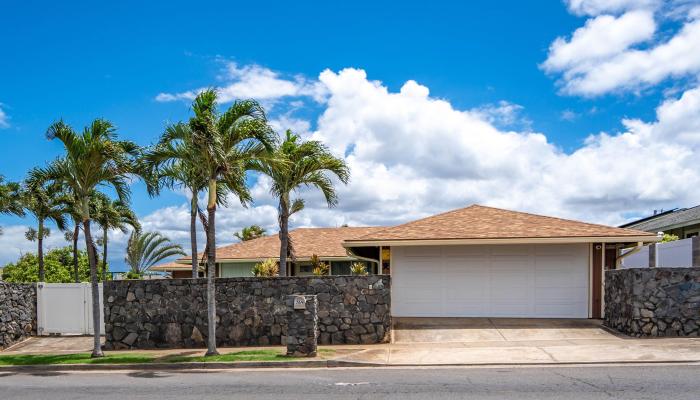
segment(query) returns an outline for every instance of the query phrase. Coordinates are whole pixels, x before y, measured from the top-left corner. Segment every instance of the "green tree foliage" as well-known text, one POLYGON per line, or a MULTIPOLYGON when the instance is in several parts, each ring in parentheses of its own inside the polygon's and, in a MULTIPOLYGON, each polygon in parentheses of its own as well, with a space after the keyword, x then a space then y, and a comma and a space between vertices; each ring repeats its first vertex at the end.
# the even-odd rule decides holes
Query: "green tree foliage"
MULTIPOLYGON (((50 283, 69 283, 74 282, 72 247, 67 245, 66 247, 53 249, 47 252, 44 256, 45 282, 50 283)), ((39 274, 39 261, 37 255, 33 253, 26 253, 21 256, 18 261, 6 264, 3 270, 2 277, 4 281, 15 283, 27 283, 38 282, 39 274)), ((90 267, 87 252, 78 250, 78 264, 79 280, 83 282, 90 282, 90 267)))
MULTIPOLYGON (((0 175, 0 214, 12 214, 20 216, 24 216, 24 208, 20 199, 20 194, 21 188, 19 184, 14 182, 5 182, 4 176, 0 175)), ((0 226, 0 234, 2 234, 2 229, 0 226)))
POLYGON ((343 159, 335 157, 320 141, 302 141, 300 137, 287 130, 285 139, 274 151, 271 157, 253 162, 254 169, 268 176, 272 179, 271 193, 279 199, 278 211, 280 246, 280 272, 283 277, 286 273, 286 265, 288 256, 294 259, 293 245, 290 240, 288 226, 290 216, 304 208, 304 200, 300 198, 291 199, 292 193, 303 187, 310 187, 319 189, 324 196, 329 207, 336 206, 338 198, 331 176, 335 176, 344 184, 349 181, 349 169, 343 159))
POLYGON ((154 265, 167 258, 179 255, 186 255, 180 245, 173 243, 166 237, 157 232, 148 232, 141 234, 135 231, 130 236, 127 247, 127 254, 125 260, 134 274, 140 276, 154 265))
POLYGON ((258 225, 250 225, 252 226, 245 227, 239 232, 234 233, 234 237, 235 237, 242 241, 247 241, 255 239, 264 236, 266 232, 263 228, 258 225))

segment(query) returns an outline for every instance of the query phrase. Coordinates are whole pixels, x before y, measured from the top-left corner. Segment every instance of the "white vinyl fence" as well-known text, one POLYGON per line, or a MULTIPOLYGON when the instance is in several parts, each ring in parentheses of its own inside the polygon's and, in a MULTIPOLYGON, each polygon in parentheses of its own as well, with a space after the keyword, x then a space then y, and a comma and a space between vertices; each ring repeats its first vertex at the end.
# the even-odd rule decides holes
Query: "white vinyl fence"
POLYGON ((622 259, 622 268, 645 268, 649 267, 650 251, 650 246, 656 246, 656 254, 655 252, 656 261, 655 265, 658 267, 689 267, 693 266, 693 246, 692 248, 693 238, 669 242, 652 244, 644 247, 636 253, 622 259))
MULTIPOLYGON (((38 335, 61 334, 69 334, 84 335, 93 334, 91 285, 87 283, 38 283, 37 288, 37 321, 38 327, 37 331, 38 335)), ((102 284, 99 284, 100 309, 103 310, 102 289, 102 284)), ((101 332, 104 333, 104 316, 101 311, 101 332)))

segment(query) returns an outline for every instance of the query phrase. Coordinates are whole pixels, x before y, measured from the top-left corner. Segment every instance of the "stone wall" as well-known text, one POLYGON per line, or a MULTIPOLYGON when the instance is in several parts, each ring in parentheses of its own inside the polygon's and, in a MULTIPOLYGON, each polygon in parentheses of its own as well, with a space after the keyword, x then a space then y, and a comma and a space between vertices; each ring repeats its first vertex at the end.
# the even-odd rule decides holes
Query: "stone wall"
MULTIPOLYGON (((294 294, 318 295, 319 344, 376 343, 388 341, 391 327, 390 304, 390 278, 386 276, 331 276, 325 277, 231 278, 216 278, 217 316, 218 320, 216 332, 218 346, 286 345, 287 314, 286 296, 294 294)), ((206 279, 142 280, 110 281, 104 283, 104 307, 106 330, 106 348, 111 349, 118 348, 205 347, 207 331, 206 296, 206 279)))
POLYGON ((36 286, 32 284, 15 284, 0 282, 0 350, 36 334, 37 324, 36 299, 36 286))
POLYGON ((700 268, 632 268, 628 269, 606 271, 605 280, 605 325, 632 336, 700 336, 700 268))

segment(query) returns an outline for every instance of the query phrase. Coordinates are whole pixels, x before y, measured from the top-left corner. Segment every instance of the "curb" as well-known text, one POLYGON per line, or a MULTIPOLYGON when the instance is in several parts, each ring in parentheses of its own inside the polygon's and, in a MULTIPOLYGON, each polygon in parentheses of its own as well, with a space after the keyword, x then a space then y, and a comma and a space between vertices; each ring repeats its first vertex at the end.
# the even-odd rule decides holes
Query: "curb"
POLYGON ((334 360, 312 361, 278 362, 200 362, 124 364, 66 364, 46 365, 0 366, 0 373, 7 372, 19 372, 32 373, 55 372, 90 371, 122 371, 126 370, 139 371, 171 371, 204 370, 255 369, 282 368, 290 369, 321 368, 426 368, 485 367, 549 367, 564 366, 629 365, 700 364, 700 360, 670 361, 617 361, 595 362, 567 362, 545 363, 494 363, 442 364, 392 364, 370 363, 334 360))

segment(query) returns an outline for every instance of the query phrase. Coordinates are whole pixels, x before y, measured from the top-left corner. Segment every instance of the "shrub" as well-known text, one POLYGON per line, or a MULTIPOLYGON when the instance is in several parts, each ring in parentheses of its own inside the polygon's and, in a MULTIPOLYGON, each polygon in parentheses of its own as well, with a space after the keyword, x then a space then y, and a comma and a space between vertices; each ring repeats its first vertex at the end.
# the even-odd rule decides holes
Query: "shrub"
POLYGON ((353 262, 351 265, 351 271, 352 275, 368 275, 368 272, 365 264, 360 262, 353 262))
POLYGON ((329 274, 330 266, 326 263, 322 262, 319 257, 315 254, 313 254, 310 260, 313 268, 312 273, 317 276, 327 275, 329 274))
POLYGON ((662 242, 668 242, 675 241, 679 240, 679 237, 677 235, 669 234, 664 234, 662 240, 662 242))
POLYGON ((274 277, 279 275, 279 267, 278 262, 273 259, 268 259, 264 261, 259 263, 258 263, 253 267, 252 272, 254 276, 259 277, 274 277))
MULTIPOLYGON (((71 283, 75 281, 72 251, 72 246, 52 249, 44 254, 45 274, 45 282, 50 283, 71 283)), ((38 282, 38 257, 33 253, 25 253, 14 263, 9 263, 5 265, 2 274, 2 280, 14 283, 25 283, 38 282)), ((78 250, 78 270, 79 280, 83 282, 90 282, 90 273, 87 252, 83 250, 78 250)), ((101 274, 98 273, 98 279, 101 280, 101 274)), ((99 259, 97 265, 101 266, 99 259)), ((109 271, 109 265, 106 270, 109 271)))

